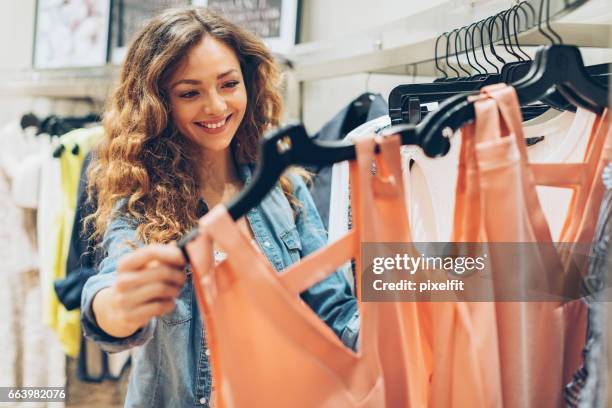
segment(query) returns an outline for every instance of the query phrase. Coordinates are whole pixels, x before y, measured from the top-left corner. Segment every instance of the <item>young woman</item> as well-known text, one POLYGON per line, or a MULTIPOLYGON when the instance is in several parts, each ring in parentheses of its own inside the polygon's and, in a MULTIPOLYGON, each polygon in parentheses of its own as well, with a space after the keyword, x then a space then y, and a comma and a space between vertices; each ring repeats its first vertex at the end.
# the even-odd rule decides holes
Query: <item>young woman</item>
MULTIPOLYGON (((96 150, 96 162, 90 169, 91 191, 96 191, 98 208, 91 221, 107 255, 101 263, 99 273, 87 281, 82 296, 82 326, 85 335, 101 344, 106 351, 117 351, 141 345, 134 363, 125 406, 168 407, 210 406, 212 387, 206 340, 195 300, 191 278, 180 251, 174 242, 195 225, 206 209, 227 201, 248 183, 257 160, 257 144, 264 131, 280 122, 281 98, 277 90, 279 72, 270 54, 259 39, 220 17, 198 8, 170 10, 149 21, 130 46, 120 77, 120 81, 104 118, 105 138, 96 150)), ((239 221, 244 233, 251 237, 278 271, 325 245, 326 241, 322 223, 299 171, 285 175, 260 205, 239 221)), ((331 328, 349 348, 355 346, 359 324, 356 301, 342 275, 335 273, 302 294, 302 298, 331 328)))

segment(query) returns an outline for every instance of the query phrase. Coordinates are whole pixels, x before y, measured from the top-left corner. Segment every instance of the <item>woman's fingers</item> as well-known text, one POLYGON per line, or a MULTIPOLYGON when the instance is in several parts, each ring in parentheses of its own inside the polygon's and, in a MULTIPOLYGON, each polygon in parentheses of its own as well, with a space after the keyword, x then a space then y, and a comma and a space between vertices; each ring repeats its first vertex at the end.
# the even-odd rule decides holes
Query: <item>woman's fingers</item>
POLYGON ((147 324, 151 318, 164 315, 170 312, 174 309, 175 305, 174 299, 166 299, 164 300, 158 300, 143 304, 133 308, 123 314, 123 320, 127 323, 133 324, 136 326, 141 327, 147 324))
POLYGON ((163 282, 180 288, 185 282, 186 276, 183 270, 163 265, 158 266, 145 269, 133 271, 125 271, 117 274, 117 288, 120 292, 133 290, 141 287, 151 282, 163 282))
POLYGON ((183 255, 177 245, 168 245, 152 244, 138 249, 131 253, 125 255, 118 261, 118 271, 122 271, 137 270, 145 268, 148 264, 156 262, 177 267, 182 267, 186 264, 183 255))

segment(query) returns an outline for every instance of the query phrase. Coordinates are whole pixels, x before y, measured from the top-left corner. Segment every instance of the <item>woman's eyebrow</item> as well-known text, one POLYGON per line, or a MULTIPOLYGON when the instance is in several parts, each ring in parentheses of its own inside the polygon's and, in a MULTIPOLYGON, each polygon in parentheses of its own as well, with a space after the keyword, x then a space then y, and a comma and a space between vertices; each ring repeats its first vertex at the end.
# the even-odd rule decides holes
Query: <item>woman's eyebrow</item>
MULTIPOLYGON (((186 84, 197 85, 201 83, 201 81, 193 79, 182 79, 177 81, 173 84, 172 85, 170 89, 172 89, 178 85, 181 84, 186 84)), ((237 72, 237 70, 233 68, 218 75, 217 74, 217 79, 221 79, 233 73, 237 72)))
POLYGON ((233 68, 225 72, 218 75, 217 78, 218 79, 220 79, 231 74, 232 73, 237 72, 237 70, 233 68))
POLYGON ((172 84, 170 89, 172 89, 176 87, 177 85, 182 84, 189 84, 196 85, 201 83, 201 81, 192 79, 181 79, 172 84))

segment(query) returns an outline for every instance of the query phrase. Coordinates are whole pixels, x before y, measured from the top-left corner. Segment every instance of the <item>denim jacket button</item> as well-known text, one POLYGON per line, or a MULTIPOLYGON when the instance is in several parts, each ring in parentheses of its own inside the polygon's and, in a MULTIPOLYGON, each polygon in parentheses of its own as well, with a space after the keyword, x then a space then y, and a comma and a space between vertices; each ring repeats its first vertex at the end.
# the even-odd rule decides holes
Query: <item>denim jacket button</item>
POLYGON ((207 399, 204 397, 203 397, 199 399, 200 404, 204 405, 205 404, 207 403, 207 399))
POLYGON ((265 241, 264 244, 264 246, 268 248, 269 246, 270 248, 270 243, 269 241, 265 241))
POLYGON ((210 350, 208 348, 205 350, 205 354, 206 356, 210 356, 210 350))

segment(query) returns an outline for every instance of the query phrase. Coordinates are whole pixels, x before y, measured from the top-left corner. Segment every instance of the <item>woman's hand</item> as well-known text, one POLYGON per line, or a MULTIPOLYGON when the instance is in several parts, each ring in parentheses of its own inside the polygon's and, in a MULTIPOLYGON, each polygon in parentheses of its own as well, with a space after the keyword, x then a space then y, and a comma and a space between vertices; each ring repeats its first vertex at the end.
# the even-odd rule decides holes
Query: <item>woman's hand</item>
POLYGON ((185 282, 186 277, 184 271, 185 261, 179 248, 174 244, 166 245, 149 245, 141 248, 120 258, 117 269, 117 278, 115 284, 98 292, 94 298, 92 307, 98 323, 103 330, 114 337, 128 337, 149 322, 151 318, 171 312, 175 306, 175 300, 185 282))

